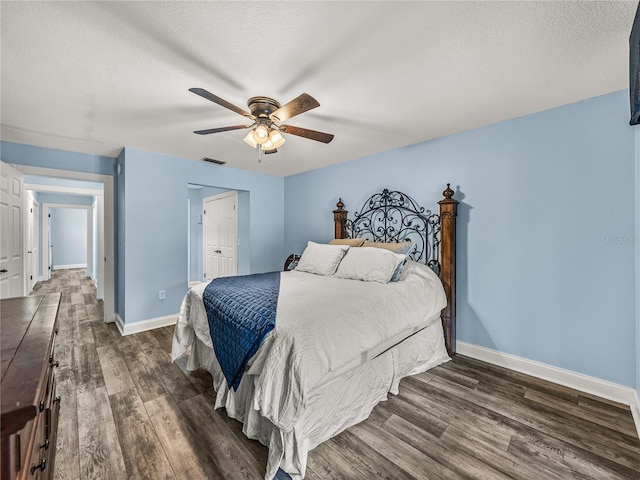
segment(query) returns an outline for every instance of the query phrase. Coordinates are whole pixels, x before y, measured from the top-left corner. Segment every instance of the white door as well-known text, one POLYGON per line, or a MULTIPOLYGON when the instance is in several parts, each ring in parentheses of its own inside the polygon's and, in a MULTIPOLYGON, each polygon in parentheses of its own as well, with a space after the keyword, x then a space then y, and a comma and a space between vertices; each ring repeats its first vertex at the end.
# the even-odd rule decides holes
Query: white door
POLYGON ((27 282, 27 289, 30 293, 38 280, 39 243, 39 203, 31 197, 30 200, 30 209, 28 218, 27 243, 27 256, 28 254, 27 264, 29 279, 27 282))
POLYGON ((204 277, 208 280, 224 276, 237 276, 237 203, 238 196, 236 191, 226 192, 226 193, 205 198, 203 202, 203 235, 204 257, 204 277))
POLYGON ((0 224, 1 228, 0 249, 0 298, 8 298, 24 295, 24 258, 23 253, 24 249, 23 180, 23 173, 0 161, 0 224))

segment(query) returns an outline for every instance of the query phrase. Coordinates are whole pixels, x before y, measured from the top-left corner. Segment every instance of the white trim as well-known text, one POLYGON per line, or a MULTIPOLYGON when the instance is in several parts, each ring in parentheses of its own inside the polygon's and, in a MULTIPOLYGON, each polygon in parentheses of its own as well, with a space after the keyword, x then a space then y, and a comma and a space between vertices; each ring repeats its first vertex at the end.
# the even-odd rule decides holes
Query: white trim
POLYGON ((33 184, 25 184, 25 189, 39 192, 50 193, 71 194, 79 196, 89 196, 102 195, 104 190, 100 189, 90 189, 73 187, 53 186, 49 185, 33 184))
POLYGON ((117 312, 115 315, 115 322, 118 329, 122 337, 123 335, 124 337, 124 322, 121 318, 117 312))
POLYGON ((117 313, 116 315, 116 324, 122 336, 129 335, 146 331, 173 325, 177 323, 178 314, 154 318, 130 324, 125 323, 117 313))
POLYGON ((639 437, 640 439, 640 399, 636 390, 632 397, 631 406, 630 404, 631 411, 639 437))
POLYGON ((634 396, 637 400, 637 392, 632 388, 606 381, 593 377, 555 367, 541 363, 457 340, 457 352, 464 355, 496 365, 546 380, 571 388, 620 403, 631 406, 634 396))
POLYGON ((63 170, 41 167, 37 167, 17 164, 13 166, 25 174, 37 176, 53 177, 58 178, 77 180, 90 181, 108 183, 113 183, 113 176, 100 174, 89 173, 67 170, 63 170))
POLYGON ((87 268, 87 264, 71 264, 69 265, 62 265, 54 266, 53 268, 54 270, 71 269, 77 269, 82 268, 86 270, 87 268))
POLYGON ((187 280, 190 281, 191 277, 191 198, 187 197, 187 280))

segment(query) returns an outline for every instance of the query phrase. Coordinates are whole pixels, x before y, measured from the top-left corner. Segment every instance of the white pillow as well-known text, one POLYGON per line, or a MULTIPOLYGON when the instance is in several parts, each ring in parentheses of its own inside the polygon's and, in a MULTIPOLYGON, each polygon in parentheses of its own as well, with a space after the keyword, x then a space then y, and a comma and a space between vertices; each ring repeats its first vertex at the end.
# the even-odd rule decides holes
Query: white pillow
POLYGON ((396 269, 405 259, 405 254, 397 254, 385 249, 373 247, 360 247, 350 249, 340 263, 334 276, 338 278, 367 281, 373 281, 381 283, 388 283, 391 279, 396 269))
POLYGON ((320 244, 309 241, 295 269, 297 271, 302 271, 327 276, 333 275, 340 262, 349 248, 347 245, 334 245, 320 244))

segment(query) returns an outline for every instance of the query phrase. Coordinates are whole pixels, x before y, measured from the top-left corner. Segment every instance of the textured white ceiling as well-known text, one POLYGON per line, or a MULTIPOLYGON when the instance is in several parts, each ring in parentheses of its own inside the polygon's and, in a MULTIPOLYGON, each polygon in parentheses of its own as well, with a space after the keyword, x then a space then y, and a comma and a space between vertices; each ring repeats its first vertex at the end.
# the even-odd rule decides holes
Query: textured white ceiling
POLYGON ((398 2, 19 2, 1 1, 1 136, 2 140, 116 157, 123 145, 193 159, 212 157, 237 168, 288 175, 451 134, 618 90, 628 88, 628 38, 638 2, 398 2), (283 104, 306 91, 322 105, 285 123, 335 134, 333 142, 327 145, 287 134, 287 143, 263 165, 257 165, 257 151, 243 143, 244 129, 200 137, 192 131, 244 123, 244 118, 187 91, 199 86, 245 109, 247 98, 260 95, 274 97, 283 104))

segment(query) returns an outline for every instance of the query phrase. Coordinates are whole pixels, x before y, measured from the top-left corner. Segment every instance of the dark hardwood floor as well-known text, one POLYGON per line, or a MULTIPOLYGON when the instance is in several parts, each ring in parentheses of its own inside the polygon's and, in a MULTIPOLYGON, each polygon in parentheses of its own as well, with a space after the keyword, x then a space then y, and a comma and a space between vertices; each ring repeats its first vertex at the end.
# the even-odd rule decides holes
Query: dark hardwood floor
MULTIPOLYGON (((366 422, 356 425, 311 451, 306 479, 533 479, 640 479, 640 445, 629 407, 458 355, 453 361, 401 382, 400 395, 380 404, 366 422)), ((55 271, 53 280, 39 283, 34 294, 61 290, 63 294, 59 317, 59 333, 56 345, 58 392, 62 398, 55 469, 55 479, 263 479, 268 449, 244 437, 239 423, 212 407, 214 396, 209 375, 204 372, 187 373, 183 366, 170 363, 172 327, 121 337, 114 324, 105 324, 91 283, 77 270, 55 271)))

